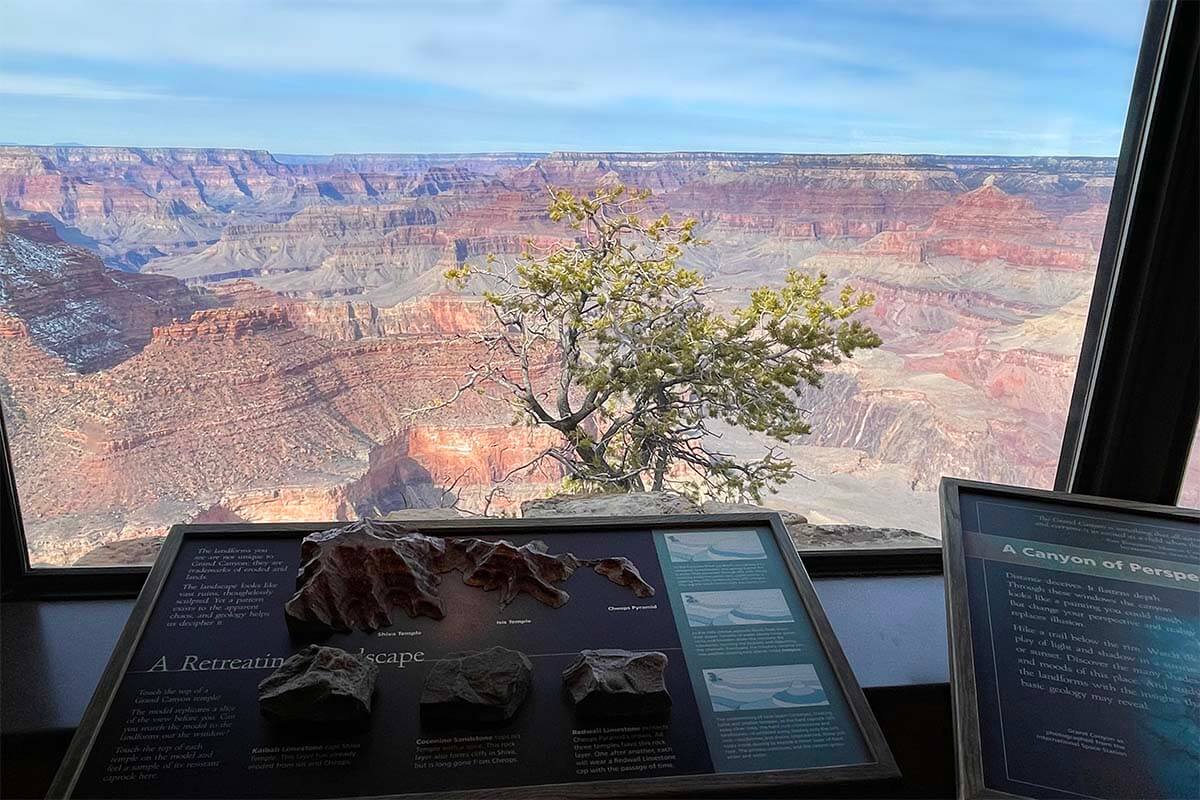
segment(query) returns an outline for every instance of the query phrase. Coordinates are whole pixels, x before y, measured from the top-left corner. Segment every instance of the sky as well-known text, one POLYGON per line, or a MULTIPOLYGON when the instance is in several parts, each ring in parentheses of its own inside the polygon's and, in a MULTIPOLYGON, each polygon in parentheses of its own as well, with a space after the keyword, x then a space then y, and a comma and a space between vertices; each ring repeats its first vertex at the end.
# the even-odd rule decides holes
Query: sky
POLYGON ((264 148, 276 153, 717 150, 775 152, 882 152, 957 154, 1115 156, 1119 149, 1147 0, 792 0, 602 2, 588 0, 0 0, 0 143, 264 148))

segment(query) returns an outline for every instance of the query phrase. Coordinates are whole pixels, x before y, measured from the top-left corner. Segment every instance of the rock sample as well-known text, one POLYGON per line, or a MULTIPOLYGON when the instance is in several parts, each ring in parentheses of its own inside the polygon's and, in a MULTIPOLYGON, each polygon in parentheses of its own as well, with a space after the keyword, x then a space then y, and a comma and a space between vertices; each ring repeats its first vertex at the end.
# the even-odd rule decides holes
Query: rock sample
POLYGON ((532 685, 532 665, 523 653, 497 646, 484 651, 454 654, 433 662, 425 680, 420 700, 421 721, 433 725, 455 725, 494 724, 506 722, 515 715, 529 693, 532 685))
POLYGON ((581 650, 580 657, 563 671, 564 686, 579 715, 594 718, 659 716, 667 712, 672 703, 664 681, 664 671, 669 659, 662 652, 632 652, 619 649, 581 650))
POLYGON ((378 667, 364 658, 334 647, 311 645, 284 661, 278 669, 258 685, 258 697, 261 710, 268 716, 277 719, 321 722, 344 721, 365 721, 371 714, 371 703, 378 667))
POLYGON ((365 520, 347 526, 309 535, 301 543, 302 562, 295 595, 284 605, 288 623, 293 629, 349 632, 356 628, 370 631, 393 624, 392 609, 399 608, 413 618, 420 616, 441 619, 447 614, 444 601, 437 595, 442 573, 459 571, 465 584, 489 591, 498 590, 502 608, 523 593, 552 608, 562 607, 571 596, 558 586, 583 565, 644 598, 655 594, 632 562, 625 558, 580 559, 570 553, 551 555, 545 542, 535 540, 519 546, 503 539, 492 541, 468 537, 445 538, 425 535, 397 524, 365 520))
POLYGON ((345 527, 312 534, 304 538, 301 545, 302 565, 298 579, 298 591, 285 605, 285 613, 290 626, 326 628, 346 633, 356 628, 371 630, 392 625, 392 608, 400 608, 411 617, 425 616, 440 620, 445 614, 444 602, 437 596, 438 572, 445 558, 445 544, 442 539, 414 533, 398 536, 391 535, 375 522, 363 521, 345 527))
POLYGON ((612 582, 629 589, 639 598, 643 598, 653 596, 655 592, 654 588, 645 582, 636 567, 629 559, 622 557, 612 557, 608 558, 598 559, 589 562, 595 572, 606 577, 612 582))

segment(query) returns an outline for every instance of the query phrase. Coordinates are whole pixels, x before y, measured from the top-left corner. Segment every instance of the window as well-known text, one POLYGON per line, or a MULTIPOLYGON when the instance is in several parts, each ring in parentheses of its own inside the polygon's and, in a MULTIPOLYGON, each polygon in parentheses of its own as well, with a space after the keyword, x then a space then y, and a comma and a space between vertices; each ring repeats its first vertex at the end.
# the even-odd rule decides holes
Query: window
MULTIPOLYGON (((447 271, 572 241, 573 232, 545 214, 548 186, 584 193, 615 181, 652 190, 646 216, 694 217, 705 245, 689 249, 685 264, 702 273, 720 313, 747 302, 751 288, 783 285, 789 268, 872 293, 875 302, 857 315, 883 342, 825 370, 821 386, 798 394, 813 432, 779 450, 799 471, 762 502, 821 523, 862 523, 938 536, 936 485, 941 474, 1043 487, 1053 486, 1105 224, 1145 9, 1136 3, 969 6, 822 4, 806 9, 719 3, 699 8, 588 5, 397 9, 385 6, 241 8, 235 21, 199 8, 78 10, 64 26, 45 25, 45 8, 26 3, 1 32, 0 83, 10 144, 0 148, 4 241, 0 251, 0 398, 32 565, 144 563, 173 522, 326 520, 449 505, 467 512, 519 513, 521 503, 561 491, 571 466, 537 456, 562 445, 562 434, 543 425, 514 425, 511 399, 494 383, 459 392, 485 353, 474 336, 494 319, 478 283, 460 290, 447 271)), ((701 446, 751 461, 771 442, 744 427, 713 425, 701 446)), ((666 481, 703 499, 711 496, 683 463, 666 481)), ((593 422, 624 409, 620 395, 593 422)))
POLYGON ((1191 445, 1182 487, 1179 493, 1178 505, 1191 508, 1200 508, 1200 428, 1198 430, 1191 445))

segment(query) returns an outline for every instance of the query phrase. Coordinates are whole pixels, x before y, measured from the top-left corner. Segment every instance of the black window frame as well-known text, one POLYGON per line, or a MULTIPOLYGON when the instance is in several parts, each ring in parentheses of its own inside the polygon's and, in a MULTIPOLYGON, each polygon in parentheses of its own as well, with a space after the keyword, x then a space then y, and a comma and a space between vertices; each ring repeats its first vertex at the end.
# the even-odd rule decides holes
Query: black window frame
POLYGON ((1200 232, 1198 164, 1200 160, 1200 114, 1197 110, 1200 39, 1200 4, 1189 0, 1152 0, 1149 8, 1123 138, 1055 484, 1055 490, 1173 506, 1177 501, 1196 427, 1200 394, 1200 232))
MULTIPOLYGON (((1183 477, 1200 401, 1200 256, 1196 246, 1197 220, 1197 51, 1200 40, 1199 3, 1176 0, 1151 0, 1143 32, 1106 224, 1055 483, 1056 490, 1147 502, 1174 503, 1183 477)), ((149 566, 40 568, 30 567, 6 431, 0 414, 0 588, 3 599, 135 596, 149 571, 149 566)), ((924 574, 941 573, 941 547, 811 551, 801 554, 812 577, 924 574)))

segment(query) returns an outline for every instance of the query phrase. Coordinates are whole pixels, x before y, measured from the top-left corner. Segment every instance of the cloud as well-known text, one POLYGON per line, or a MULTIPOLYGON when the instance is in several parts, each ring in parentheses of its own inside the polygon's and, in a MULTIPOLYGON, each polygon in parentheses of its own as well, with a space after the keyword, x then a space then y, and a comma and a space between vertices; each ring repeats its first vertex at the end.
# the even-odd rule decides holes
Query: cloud
POLYGON ((41 2, 12 2, 0 38, 0 51, 40 56, 83 58, 137 65, 190 65, 264 75, 313 74, 391 78, 489 96, 570 108, 634 102, 721 103, 744 106, 845 105, 857 93, 879 91, 883 82, 862 77, 878 76, 881 65, 892 74, 888 91, 893 93, 907 81, 920 82, 932 64, 908 50, 903 35, 870 30, 847 30, 836 14, 808 14, 793 6, 776 15, 750 6, 720 9, 696 5, 666 6, 556 0, 514 0, 490 2, 451 0, 428 4, 357 1, 339 3, 200 0, 184 3, 60 0, 52 15, 41 2))
POLYGON ((131 101, 155 99, 165 99, 164 95, 116 86, 77 77, 64 77, 6 72, 0 72, 0 95, 13 95, 99 101, 131 101))
POLYGON ((500 136, 547 147, 566 139, 607 140, 621 135, 643 142, 804 142, 854 129, 873 141, 902 130, 924 150, 948 141, 998 146, 975 132, 989 130, 1042 131, 1056 114, 1069 118, 1057 131, 1119 128, 1138 39, 1136 21, 1119 40, 1117 27, 1145 10, 1113 16, 1077 3, 1012 0, 989 6, 944 0, 909 3, 833 0, 775 3, 584 0, 441 0, 432 4, 370 0, 191 0, 177 3, 158 0, 56 0, 7 0, 0 33, 0 70, 13 69, 22 93, 85 99, 148 99, 162 96, 135 86, 145 74, 175 96, 231 97, 225 108, 176 118, 191 128, 227 113, 231 135, 242 132, 231 119, 273 113, 277 125, 310 125, 315 117, 343 122, 349 109, 362 111, 357 132, 341 127, 347 148, 370 118, 402 119, 402 129, 389 136, 426 141, 444 134, 438 120, 455 118, 482 142, 500 136), (32 65, 43 65, 51 76, 38 78, 32 65))
POLYGON ((1002 2, 968 2, 964 0, 925 0, 921 2, 896 4, 896 9, 912 16, 931 19, 954 20, 977 24, 1005 25, 1034 31, 1053 30, 1077 36, 1093 37, 1110 44, 1125 44, 1141 29, 1147 16, 1148 0, 1006 0, 1002 2))

